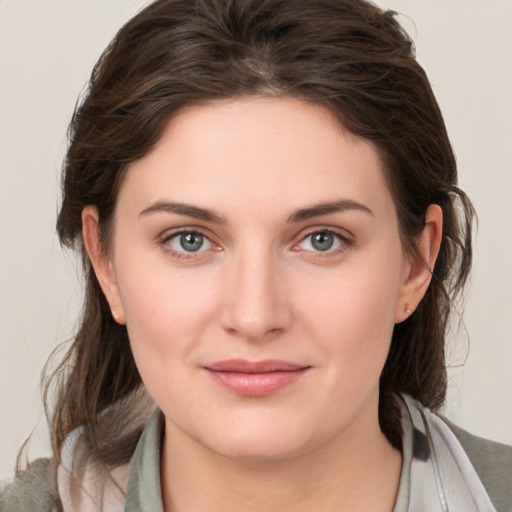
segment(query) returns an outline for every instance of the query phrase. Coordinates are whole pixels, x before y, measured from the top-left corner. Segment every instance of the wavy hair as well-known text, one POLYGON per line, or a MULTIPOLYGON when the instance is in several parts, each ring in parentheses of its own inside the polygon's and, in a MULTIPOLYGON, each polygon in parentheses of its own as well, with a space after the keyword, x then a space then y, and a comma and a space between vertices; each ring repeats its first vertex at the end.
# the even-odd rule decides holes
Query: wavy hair
POLYGON ((126 328, 115 322, 86 254, 82 237, 81 212, 86 205, 95 205, 99 213, 102 244, 108 250, 113 213, 127 165, 146 155, 155 145, 173 114, 187 106, 250 95, 296 98, 326 107, 350 132, 372 141, 380 154, 388 184, 396 206, 402 245, 413 255, 429 204, 440 204, 444 216, 443 237, 430 286, 415 313, 394 328, 390 350, 380 381, 379 419, 382 430, 394 446, 400 446, 400 422, 394 395, 405 391, 435 411, 442 405, 446 395, 445 337, 453 303, 464 287, 471 265, 471 227, 474 214, 470 201, 457 186, 456 164, 444 121, 424 70, 415 59, 413 43, 391 13, 363 0, 155 0, 121 28, 94 68, 88 88, 76 108, 69 129, 69 147, 63 169, 63 200, 56 227, 62 244, 81 253, 85 276, 85 300, 80 326, 72 345, 46 385, 55 384, 56 397, 49 415, 52 445, 57 460, 66 435, 81 424, 94 455, 110 468, 129 460, 139 435, 139 427, 126 430, 140 406, 143 386, 131 352, 126 328), (124 431, 127 435, 105 435, 124 431))

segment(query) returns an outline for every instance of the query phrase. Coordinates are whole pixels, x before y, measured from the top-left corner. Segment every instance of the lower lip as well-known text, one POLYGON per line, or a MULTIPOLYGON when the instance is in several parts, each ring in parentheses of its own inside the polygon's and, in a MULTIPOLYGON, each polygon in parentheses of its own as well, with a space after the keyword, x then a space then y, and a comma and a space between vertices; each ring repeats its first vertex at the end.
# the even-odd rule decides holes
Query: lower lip
POLYGON ((206 369, 213 379, 222 386, 239 395, 252 396, 264 396, 278 391, 292 384, 302 377, 308 369, 306 368, 290 371, 279 371, 264 373, 223 372, 206 369))

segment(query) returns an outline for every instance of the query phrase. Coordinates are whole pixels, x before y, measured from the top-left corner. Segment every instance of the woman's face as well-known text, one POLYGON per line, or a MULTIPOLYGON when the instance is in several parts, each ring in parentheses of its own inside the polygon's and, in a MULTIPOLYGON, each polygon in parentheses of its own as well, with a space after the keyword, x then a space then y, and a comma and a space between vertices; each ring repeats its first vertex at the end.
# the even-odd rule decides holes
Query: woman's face
MULTIPOLYGON (((157 146, 145 157, 130 165, 119 195, 115 214, 112 251, 95 266, 113 311, 121 322, 126 322, 135 360, 147 389, 166 416, 166 434, 181 437, 217 453, 236 458, 275 458, 292 456, 365 432, 378 431, 377 409, 379 377, 387 355, 395 322, 401 321, 421 298, 414 265, 402 250, 393 200, 388 190, 378 154, 372 144, 347 132, 322 108, 292 99, 244 98, 191 108, 173 118, 157 146)), ((94 233, 94 209, 84 210, 84 228, 94 233)))

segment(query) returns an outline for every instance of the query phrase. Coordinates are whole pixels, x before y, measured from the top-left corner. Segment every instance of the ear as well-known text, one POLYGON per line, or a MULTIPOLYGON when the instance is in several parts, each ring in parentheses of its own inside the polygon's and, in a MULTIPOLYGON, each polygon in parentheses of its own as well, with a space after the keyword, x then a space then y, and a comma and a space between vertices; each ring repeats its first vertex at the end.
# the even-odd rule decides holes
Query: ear
POLYGON ((432 204, 427 209, 425 216, 425 224, 417 242, 417 254, 413 255, 404 272, 404 279, 401 286, 400 291, 395 310, 395 323, 401 322, 408 318, 417 307, 427 290, 432 278, 432 273, 436 259, 438 255, 442 238, 442 231, 443 215, 441 207, 436 204, 432 204))
POLYGON ((99 283, 106 298, 110 306, 114 319, 121 324, 125 324, 125 319, 116 278, 112 262, 103 245, 100 238, 99 219, 99 215, 96 206, 88 205, 82 211, 82 234, 86 250, 99 283))

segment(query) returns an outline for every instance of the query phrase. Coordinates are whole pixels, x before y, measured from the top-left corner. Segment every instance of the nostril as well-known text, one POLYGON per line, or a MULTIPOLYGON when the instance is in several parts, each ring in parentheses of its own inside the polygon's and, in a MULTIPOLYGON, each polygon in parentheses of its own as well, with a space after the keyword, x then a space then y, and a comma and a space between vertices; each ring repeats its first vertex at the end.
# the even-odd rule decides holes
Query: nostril
POLYGON ((281 333, 289 328, 291 316, 289 300, 291 298, 282 294, 282 279, 277 280, 274 275, 276 268, 272 261, 263 260, 259 257, 256 261, 248 261, 241 259, 238 263, 237 271, 232 274, 230 282, 226 283, 226 301, 222 306, 220 313, 220 322, 225 332, 243 339, 254 342, 273 339, 281 333))
POLYGON ((262 341, 269 341, 274 339, 279 336, 284 329, 280 328, 273 328, 266 330, 255 330, 240 328, 240 329, 229 327, 226 329, 229 334, 243 339, 247 341, 253 342, 262 341))

